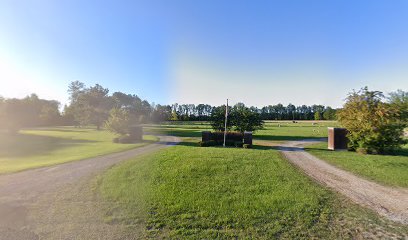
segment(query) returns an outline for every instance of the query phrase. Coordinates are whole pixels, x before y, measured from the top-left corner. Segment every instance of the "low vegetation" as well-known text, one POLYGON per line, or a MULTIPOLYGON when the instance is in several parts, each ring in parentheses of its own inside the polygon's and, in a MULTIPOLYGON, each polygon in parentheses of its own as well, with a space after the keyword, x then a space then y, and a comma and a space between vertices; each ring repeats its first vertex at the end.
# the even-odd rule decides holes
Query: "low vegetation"
POLYGON ((364 155, 349 151, 333 151, 327 150, 327 143, 320 143, 308 147, 307 151, 323 160, 324 160, 334 165, 377 182, 382 184, 401 187, 408 187, 408 147, 407 145, 403 148, 395 153, 395 155, 364 155))
POLYGON ((380 154, 391 153, 397 150, 407 142, 403 137, 404 129, 406 126, 404 119, 402 118, 404 109, 400 108, 395 105, 383 101, 384 95, 378 91, 369 91, 367 87, 357 92, 350 93, 342 109, 337 114, 340 124, 348 130, 349 148, 362 153, 369 153, 380 154))
POLYGON ((0 173, 5 173, 19 171, 31 168, 46 166, 93 157, 110 153, 117 152, 141 146, 158 139, 153 136, 144 136, 144 142, 136 144, 116 144, 112 142, 113 134, 107 131, 98 131, 94 129, 86 128, 62 127, 56 127, 54 128, 46 128, 40 129, 24 130, 17 134, 0 133, 0 173))
MULTIPOLYGON (((101 187, 104 196, 122 203, 129 212, 145 211, 147 236, 156 237, 187 238, 219 238, 251 236, 255 238, 273 238, 279 236, 295 237, 312 236, 318 232, 323 235, 331 214, 329 193, 309 181, 301 175, 284 160, 280 158, 276 151, 268 151, 244 149, 200 148, 193 148, 189 146, 178 146, 145 158, 128 162, 109 171, 103 181, 101 187), (141 199, 145 206, 139 210, 141 199)), ((131 213, 129 220, 134 220, 131 213)))
POLYGON ((184 142, 179 146, 166 149, 152 155, 133 159, 113 168, 102 176, 99 187, 104 199, 115 203, 107 211, 106 220, 131 226, 142 226, 145 230, 144 238, 203 239, 249 238, 264 239, 289 238, 319 238, 328 239, 332 238, 401 237, 408 233, 407 228, 379 218, 374 214, 353 205, 310 180, 282 158, 276 150, 257 146, 253 149, 221 148, 205 148, 193 147, 196 143, 184 142))

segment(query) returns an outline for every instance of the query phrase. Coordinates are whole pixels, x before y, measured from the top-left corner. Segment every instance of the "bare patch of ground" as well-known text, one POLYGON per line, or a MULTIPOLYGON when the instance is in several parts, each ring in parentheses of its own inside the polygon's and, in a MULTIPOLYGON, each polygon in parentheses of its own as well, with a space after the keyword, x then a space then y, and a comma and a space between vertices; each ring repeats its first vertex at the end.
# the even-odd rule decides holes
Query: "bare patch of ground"
POLYGON ((388 187, 372 182, 346 171, 333 166, 304 151, 303 147, 308 144, 317 142, 315 141, 290 141, 280 146, 279 148, 287 159, 302 170, 308 175, 317 181, 340 193, 358 204, 373 210, 386 218, 399 223, 408 224, 408 189, 388 187))

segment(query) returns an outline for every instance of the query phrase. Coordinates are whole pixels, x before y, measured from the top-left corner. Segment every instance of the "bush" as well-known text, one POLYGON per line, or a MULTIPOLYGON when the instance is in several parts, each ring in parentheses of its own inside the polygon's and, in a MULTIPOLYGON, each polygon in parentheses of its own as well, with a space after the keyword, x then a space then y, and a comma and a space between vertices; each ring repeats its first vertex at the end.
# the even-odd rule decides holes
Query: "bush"
POLYGON ((337 114, 340 124, 348 130, 349 148, 357 151, 361 153, 368 153, 381 154, 393 152, 401 147, 407 141, 403 139, 404 123, 400 121, 399 117, 400 111, 391 105, 382 101, 383 97, 384 97, 382 93, 377 91, 369 91, 366 87, 357 92, 353 92, 349 94, 342 110, 337 114))
POLYGON ((243 148, 247 149, 252 148, 252 144, 243 144, 243 148))

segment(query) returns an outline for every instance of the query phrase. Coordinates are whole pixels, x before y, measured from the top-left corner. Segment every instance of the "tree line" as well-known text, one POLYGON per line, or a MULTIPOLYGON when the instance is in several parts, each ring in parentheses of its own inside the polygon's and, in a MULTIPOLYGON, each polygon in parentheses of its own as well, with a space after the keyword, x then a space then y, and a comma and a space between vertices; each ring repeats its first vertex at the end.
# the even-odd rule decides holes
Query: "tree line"
MULTIPOLYGON (((37 95, 33 94, 22 99, 10 99, 0 98, 0 127, 14 131, 26 127, 46 126, 57 125, 67 125, 84 126, 93 125, 99 128, 103 127, 112 114, 124 114, 124 111, 131 116, 129 121, 137 123, 143 123, 169 121, 209 121, 213 119, 215 113, 220 111, 220 106, 214 106, 207 104, 179 104, 163 105, 151 103, 141 98, 134 94, 129 94, 121 92, 115 92, 111 94, 109 90, 98 84, 88 87, 83 83, 79 81, 75 81, 70 83, 68 87, 69 103, 63 107, 62 111, 59 110, 60 103, 54 100, 48 100, 40 99, 37 95), (119 108, 122 112, 118 111, 119 108)), ((252 106, 248 107, 240 103, 235 106, 245 107, 245 111, 256 114, 260 120, 335 120, 338 109, 334 109, 328 106, 319 105, 305 106, 307 105, 297 106, 291 104, 284 106, 283 104, 269 105, 260 108, 252 106)), ((406 92, 402 91, 391 94, 396 100, 402 94, 406 94, 406 92)))
MULTIPOLYGON (((62 114, 67 121, 73 125, 94 125, 100 128, 109 116, 109 112, 113 109, 126 109, 133 117, 137 121, 141 123, 168 121, 210 121, 213 113, 217 107, 207 104, 181 104, 163 105, 150 103, 146 100, 143 100, 134 94, 128 94, 121 92, 115 92, 109 96, 109 90, 97 84, 87 88, 83 82, 76 81, 69 84, 68 91, 70 98, 70 103, 64 109, 62 114)), ((262 108, 253 107, 249 107, 250 111, 260 114, 261 120, 334 120, 335 116, 336 110, 322 105, 302 106, 297 107, 291 104, 285 106, 281 104, 266 106, 262 108)))
POLYGON ((0 129, 4 129, 10 132, 16 132, 20 129, 26 127, 37 127, 44 126, 57 125, 61 124, 63 119, 59 110, 59 102, 54 100, 47 100, 41 99, 35 94, 31 94, 31 95, 21 99, 11 98, 12 99, 7 99, 0 97, 0 129))

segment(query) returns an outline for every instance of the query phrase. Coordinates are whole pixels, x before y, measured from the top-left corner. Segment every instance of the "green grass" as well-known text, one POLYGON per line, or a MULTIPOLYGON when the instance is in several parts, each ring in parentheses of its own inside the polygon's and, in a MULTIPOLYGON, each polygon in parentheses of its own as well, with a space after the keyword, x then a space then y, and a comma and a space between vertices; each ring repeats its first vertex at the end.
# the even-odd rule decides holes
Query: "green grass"
POLYGON ((110 153, 117 152, 141 146, 158 139, 153 136, 144 136, 144 142, 136 144, 117 144, 112 142, 113 134, 107 131, 98 131, 94 129, 66 127, 56 127, 54 128, 48 128, 24 130, 18 134, 12 135, 0 133, 0 173, 6 173, 19 171, 31 168, 46 166, 93 157, 110 153))
POLYGON ((334 165, 364 177, 382 184, 401 187, 408 187, 408 146, 407 146, 395 155, 363 155, 355 152, 343 151, 333 151, 327 150, 327 143, 319 143, 308 147, 307 151, 323 160, 324 160, 334 165))
POLYGON ((144 225, 146 238, 199 239, 212 239, 247 238, 264 239, 287 238, 321 238, 326 239, 377 236, 378 232, 386 234, 390 232, 396 236, 408 235, 408 228, 380 218, 375 214, 352 204, 343 198, 316 184, 282 158, 276 150, 224 148, 201 148, 190 142, 184 142, 182 145, 163 150, 152 155, 130 160, 114 167, 101 176, 99 183, 99 189, 104 199, 114 203, 107 211, 106 220, 113 223, 122 223, 131 226, 144 225))
MULTIPOLYGON (((254 139, 262 140, 275 141, 301 140, 304 139, 315 139, 327 137, 327 127, 334 127, 338 126, 338 123, 333 121, 318 121, 316 125, 313 125, 314 121, 299 121, 296 123, 292 123, 292 121, 266 121, 265 124, 264 129, 257 131, 254 135, 254 139)), ((151 125, 146 128, 152 132, 182 137, 201 137, 201 131, 211 131, 211 125, 207 122, 182 122, 171 122, 160 125, 151 125)))
POLYGON ((281 141, 297 140, 308 139, 317 139, 327 137, 327 127, 334 127, 338 126, 337 122, 331 121, 317 121, 315 125, 312 124, 316 121, 297 121, 297 123, 292 123, 292 121, 266 121, 264 129, 256 132, 254 136, 254 139, 266 140, 281 141))
POLYGON ((313 236, 318 230, 323 233, 330 216, 330 194, 325 190, 312 183, 281 158, 277 151, 211 148, 203 148, 184 146, 177 146, 144 158, 129 161, 109 171, 103 179, 101 189, 104 196, 122 203, 128 211, 121 220, 128 222, 142 217, 146 217, 148 235, 153 237, 190 238, 217 238, 250 236, 256 238, 272 238, 280 236, 294 237, 305 236, 313 236))

